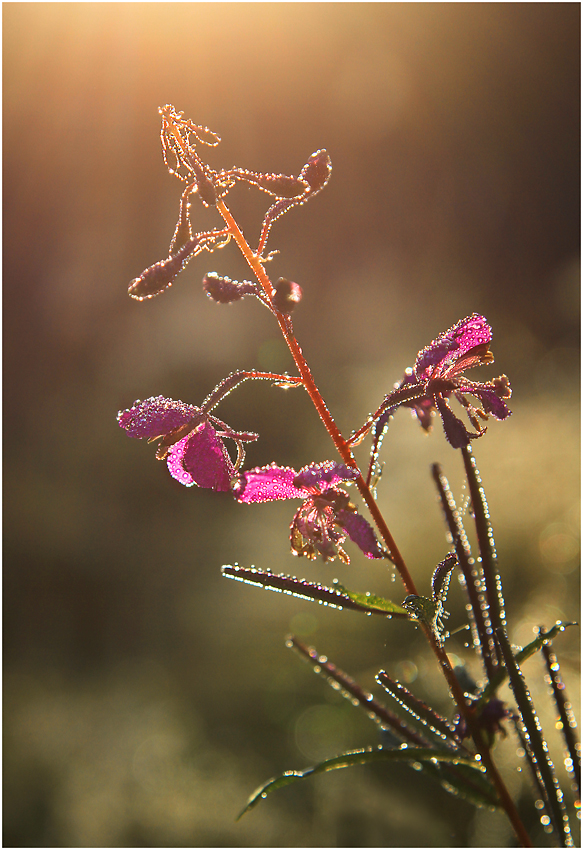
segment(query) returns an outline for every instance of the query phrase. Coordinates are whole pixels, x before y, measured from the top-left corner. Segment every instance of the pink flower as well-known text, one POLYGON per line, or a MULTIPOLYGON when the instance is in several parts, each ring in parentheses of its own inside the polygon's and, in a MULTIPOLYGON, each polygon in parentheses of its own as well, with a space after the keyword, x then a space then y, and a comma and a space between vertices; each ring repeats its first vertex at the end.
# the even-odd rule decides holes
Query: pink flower
POLYGON ((159 396, 136 402, 130 409, 119 412, 117 418, 120 426, 132 437, 151 441, 162 439, 155 456, 159 459, 166 459, 171 476, 186 486, 196 486, 222 491, 231 490, 231 481, 244 456, 243 443, 258 439, 258 434, 233 432, 225 423, 208 413, 209 405, 198 407, 159 396), (238 460, 234 464, 223 443, 226 438, 232 439, 238 447, 238 460))
POLYGON ((384 558, 385 553, 379 544, 372 527, 357 511, 345 490, 335 486, 340 482, 353 480, 358 477, 358 472, 341 464, 329 461, 318 464, 312 464, 303 468, 298 472, 291 468, 269 465, 241 473, 233 484, 233 490, 238 501, 249 504, 282 499, 300 498, 304 500, 294 516, 290 528, 290 539, 292 551, 295 555, 315 559, 318 552, 324 561, 333 560, 337 555, 348 564, 350 559, 341 546, 347 535, 368 558, 384 558))
POLYGON ((411 407, 425 430, 430 431, 436 410, 440 414, 447 439, 455 449, 469 445, 469 441, 482 435, 486 429, 481 427, 478 420, 487 421, 489 414, 500 421, 512 414, 503 400, 511 397, 511 390, 508 378, 504 374, 488 382, 476 382, 465 378, 464 371, 477 365, 491 364, 495 359, 488 348, 492 338, 492 330, 483 316, 473 313, 439 336, 418 354, 414 367, 407 369, 403 379, 385 401, 383 408, 387 414, 401 405, 411 407), (453 412, 448 402, 452 396, 466 409, 469 420, 477 433, 469 432, 463 423, 453 412), (466 396, 473 396, 481 406, 473 405, 466 396))

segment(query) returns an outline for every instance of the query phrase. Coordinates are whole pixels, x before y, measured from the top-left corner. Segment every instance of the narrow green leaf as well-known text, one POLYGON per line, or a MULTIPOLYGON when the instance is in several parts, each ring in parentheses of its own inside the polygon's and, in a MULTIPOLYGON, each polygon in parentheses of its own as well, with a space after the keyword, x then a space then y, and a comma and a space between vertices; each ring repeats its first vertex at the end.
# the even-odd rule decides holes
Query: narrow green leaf
POLYGON ((381 670, 375 678, 378 683, 407 711, 414 717, 430 729, 444 741, 456 748, 460 746, 461 742, 454 727, 444 718, 428 705, 416 696, 403 685, 388 675, 385 671, 381 670))
MULTIPOLYGON (((473 508, 474 520, 481 558, 481 567, 485 588, 485 594, 488 607, 488 617, 491 622, 493 630, 502 626, 505 618, 502 585, 497 565, 497 557, 489 510, 484 489, 471 446, 467 445, 461 448, 468 486, 473 508)), ((501 666, 501 661, 499 657, 497 666, 501 666)))
POLYGON ((500 646, 505 665, 508 669, 510 683, 522 721, 526 753, 539 781, 544 796, 545 806, 553 826, 563 847, 574 847, 573 840, 564 802, 564 796, 556 776, 553 763, 550 758, 547 744, 544 738, 541 725, 523 675, 513 653, 504 629, 498 628, 494 633, 500 646))
POLYGON ((495 789, 486 774, 475 767, 460 763, 456 765, 441 764, 436 766, 431 763, 425 763, 424 769, 433 773, 446 791, 462 798, 479 807, 499 807, 500 803, 495 789))
MULTIPOLYGON (((577 625, 577 623, 571 622, 564 623, 557 621, 555 625, 547 632, 542 633, 534 640, 520 651, 516 653, 514 657, 517 664, 521 664, 541 649, 545 641, 553 639, 558 633, 565 631, 567 627, 577 625)), ((477 702, 473 706, 477 713, 484 707, 495 694, 499 687, 503 685, 508 678, 508 672, 506 668, 498 670, 491 682, 487 686, 477 702)))
POLYGON ((284 574, 274 574, 269 571, 243 567, 236 565, 224 565, 221 570, 222 574, 226 577, 271 590, 295 596, 303 599, 312 600, 331 607, 355 610, 368 614, 376 614, 387 617, 409 617, 408 612, 400 606, 388 600, 368 594, 360 594, 347 591, 337 581, 332 588, 284 574))
POLYGON ((334 664, 325 656, 319 655, 315 648, 306 646, 294 636, 289 636, 286 640, 286 645, 296 651, 312 665, 314 670, 324 677, 333 686, 339 685, 342 693, 352 701, 357 700, 359 704, 375 722, 391 729, 399 739, 399 743, 409 743, 421 747, 430 746, 430 741, 406 723, 402 718, 375 699, 371 693, 364 690, 355 680, 334 664))
POLYGON ((433 477, 437 487, 443 510, 445 521, 457 554, 459 566, 464 578, 465 588, 471 608, 470 624, 472 632, 472 644, 481 654, 489 681, 493 678, 495 671, 493 639, 486 626, 487 614, 487 608, 484 604, 484 596, 480 589, 481 585, 481 563, 476 564, 474 560, 461 514, 453 497, 449 483, 439 464, 433 464, 432 469, 433 477), (476 583, 476 577, 472 572, 477 569, 480 580, 476 583))
POLYGON ((408 617, 409 613, 404 607, 385 598, 369 593, 362 593, 349 590, 335 580, 334 585, 335 589, 346 595, 360 606, 372 611, 378 611, 379 609, 391 614, 395 614, 408 617))
MULTIPOLYGON (((410 743, 420 747, 429 747, 428 740, 385 706, 381 704, 369 693, 365 691, 350 677, 325 657, 320 655, 314 648, 308 647, 291 635, 285 643, 294 649, 311 663, 318 672, 330 681, 339 684, 343 692, 353 699, 357 699, 359 703, 375 721, 391 729, 410 743)), ((472 765, 461 764, 453 765, 424 762, 424 771, 437 779, 447 792, 462 797, 477 806, 497 807, 499 803, 496 792, 486 774, 472 765)))
POLYGON ((581 757, 580 746, 574 731, 577 726, 572 706, 566 695, 565 686, 560 674, 560 667, 556 656, 552 650, 548 637, 542 647, 542 652, 550 681, 561 724, 561 731, 570 760, 571 769, 569 771, 568 763, 565 759, 565 767, 576 783, 580 796, 581 792, 581 757))
MULTIPOLYGON (((309 776, 355 765, 382 761, 426 763, 435 767, 440 763, 471 768, 475 774, 482 773, 474 758, 455 754, 450 751, 427 748, 412 747, 406 746, 398 749, 366 748, 346 753, 326 760, 314 766, 301 771, 287 771, 279 777, 270 780, 259 788, 253 793, 237 819, 253 808, 270 793, 291 783, 309 776)), ((493 803, 488 799, 488 805, 493 803)))

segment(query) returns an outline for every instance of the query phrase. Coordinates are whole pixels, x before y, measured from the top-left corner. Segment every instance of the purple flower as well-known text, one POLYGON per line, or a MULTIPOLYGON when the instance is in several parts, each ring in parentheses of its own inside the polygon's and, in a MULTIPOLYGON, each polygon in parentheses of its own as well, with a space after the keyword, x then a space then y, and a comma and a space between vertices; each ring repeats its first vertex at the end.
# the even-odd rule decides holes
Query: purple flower
POLYGON ((118 412, 117 420, 130 437, 151 441, 162 439, 156 453, 157 460, 167 459, 168 468, 172 476, 186 486, 196 486, 222 491, 231 490, 231 481, 244 455, 242 443, 257 440, 258 434, 233 432, 224 422, 209 414, 208 409, 211 404, 205 402, 201 408, 159 396, 136 402, 130 409, 118 412), (231 438, 238 447, 238 460, 234 464, 224 445, 224 438, 231 438))
POLYGON ((304 500, 294 516, 290 528, 290 539, 292 551, 295 555, 315 559, 318 552, 324 561, 332 560, 337 556, 347 564, 350 559, 341 546, 347 535, 368 558, 384 558, 385 554, 368 522, 358 513, 347 492, 336 485, 343 481, 351 481, 359 476, 357 471, 344 465, 327 461, 322 463, 309 465, 297 472, 293 469, 272 465, 253 469, 240 474, 233 484, 233 490, 238 501, 249 504, 282 499, 300 498, 304 500))
POLYGON ((479 419, 485 422, 490 414, 500 421, 512 414, 503 400, 511 397, 511 390, 508 378, 504 374, 488 382, 475 382, 464 377, 464 372, 473 366, 493 363, 494 358, 488 347, 492 338, 492 330, 482 315, 471 314, 438 337, 418 354, 414 367, 406 370, 404 378, 387 398, 384 410, 402 405, 411 407, 425 430, 431 430, 433 416, 437 410, 441 417, 447 439, 454 448, 461 448, 484 433, 486 429, 480 427, 479 419), (448 402, 453 396, 466 410, 469 420, 477 433, 469 432, 463 423, 453 412, 448 402), (474 406, 466 396, 473 396, 479 404, 474 406))

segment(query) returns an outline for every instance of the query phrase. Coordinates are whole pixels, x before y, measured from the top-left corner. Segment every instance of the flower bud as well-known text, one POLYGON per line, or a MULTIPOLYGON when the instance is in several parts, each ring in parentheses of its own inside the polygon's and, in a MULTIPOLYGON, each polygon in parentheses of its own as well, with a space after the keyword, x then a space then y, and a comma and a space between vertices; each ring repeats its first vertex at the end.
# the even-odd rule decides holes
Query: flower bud
POLYGON ((302 290, 299 285, 284 278, 279 278, 274 287, 274 293, 272 299, 273 304, 277 310, 281 313, 288 315, 292 312, 296 305, 301 301, 302 295, 302 290))
POLYGON ((246 295, 251 294, 256 294, 257 290, 257 285, 249 281, 237 282, 225 276, 220 276, 215 272, 209 272, 203 279, 203 289, 209 297, 219 303, 229 303, 240 300, 246 295))
POLYGON ((178 274, 186 265, 193 255, 200 250, 200 243, 197 236, 184 244, 177 252, 166 259, 156 263, 145 270, 139 277, 132 280, 129 285, 128 292, 131 297, 137 300, 143 300, 151 298, 159 294, 171 285, 178 274))
POLYGON ((325 150, 319 150, 311 155, 309 159, 300 172, 300 177, 304 179, 313 193, 320 191, 328 182, 332 169, 330 158, 325 150))

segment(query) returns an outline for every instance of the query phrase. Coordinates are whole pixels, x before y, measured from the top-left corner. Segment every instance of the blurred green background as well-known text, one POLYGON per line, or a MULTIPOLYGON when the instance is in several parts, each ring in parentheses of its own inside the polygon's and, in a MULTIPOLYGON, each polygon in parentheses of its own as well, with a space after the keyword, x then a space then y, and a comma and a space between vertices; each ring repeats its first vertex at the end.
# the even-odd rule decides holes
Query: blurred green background
MULTIPOLYGON (((158 107, 168 102, 223 136, 209 163, 296 174, 314 149, 327 148, 335 170, 324 193, 276 223, 268 247, 280 250, 269 270, 301 283, 305 297, 294 318, 297 335, 331 411, 346 434, 363 422, 423 346, 469 312, 484 312, 493 326, 496 363, 483 377, 507 373, 514 388, 511 420, 493 424, 474 449, 490 503, 513 642, 525 645, 538 625, 579 618, 579 4, 10 3, 4 5, 4 846, 499 846, 513 841, 501 816, 472 809, 406 768, 362 767, 316 778, 276 794, 238 823, 233 820, 255 786, 281 771, 377 741, 377 728, 284 647, 291 630, 379 695, 373 676, 382 667, 450 713, 445 687, 412 624, 378 622, 221 579, 220 564, 238 562, 401 598, 405 594, 383 565, 365 561, 353 547, 350 567, 293 560, 286 539, 294 504, 239 506, 228 495, 180 487, 149 447, 122 434, 114 415, 138 398, 161 394, 196 404, 232 369, 292 369, 274 322, 256 301, 220 308, 201 293, 201 276, 212 269, 239 279, 250 275, 234 247, 195 259, 168 293, 143 304, 127 298, 127 282, 167 253, 181 189, 161 162, 158 107)), ((428 590, 432 569, 448 550, 429 471, 432 461, 442 462, 457 499, 464 499, 460 457, 446 445, 439 423, 428 438, 403 410, 385 439, 379 501, 419 587, 428 590)), ((245 384, 217 412, 236 429, 260 431, 247 462, 301 465, 335 456, 305 394, 245 384)), ((565 786, 561 752, 539 658, 524 667, 565 786)), ((252 242, 258 234, 267 196, 238 186, 228 202, 252 242)), ((578 711, 578 632, 574 628, 555 642, 570 696, 578 711)), ((499 752, 506 779, 519 798, 523 779, 516 771, 515 738, 499 752)), ((451 628, 464 623, 464 600, 457 585, 450 592, 451 628)), ((447 647, 479 675, 460 634, 447 647)), ((194 208, 201 229, 217 225, 216 213, 194 208)), ((521 810, 531 826, 540 816, 525 796, 521 810)))

